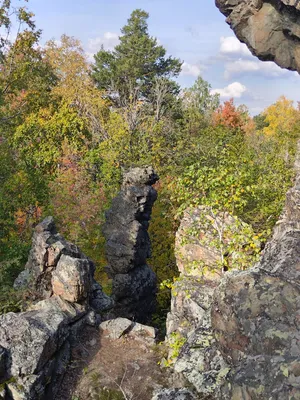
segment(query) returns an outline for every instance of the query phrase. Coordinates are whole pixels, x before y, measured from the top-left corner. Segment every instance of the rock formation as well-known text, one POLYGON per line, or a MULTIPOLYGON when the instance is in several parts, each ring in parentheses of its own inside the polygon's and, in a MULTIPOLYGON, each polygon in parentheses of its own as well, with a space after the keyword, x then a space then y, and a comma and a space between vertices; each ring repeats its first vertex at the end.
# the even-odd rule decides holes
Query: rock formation
POLYGON ((176 290, 178 294, 172 299, 172 308, 167 327, 169 336, 174 330, 187 338, 175 364, 175 370, 182 373, 195 388, 202 399, 237 400, 243 399, 252 400, 278 399, 286 400, 299 398, 300 388, 300 288, 299 284, 300 266, 300 173, 297 161, 298 177, 294 187, 288 192, 284 214, 275 229, 273 237, 267 245, 259 263, 246 271, 227 272, 219 281, 198 282, 190 276, 184 277, 176 290))
POLYGON ((222 13, 227 17, 227 21, 240 41, 244 42, 249 48, 251 52, 263 61, 267 60, 276 62, 280 67, 300 72, 300 5, 299 0, 216 0, 216 4, 222 13))
POLYGON ((40 301, 32 305, 26 312, 18 313, 8 313, 0 317, 0 399, 8 400, 27 400, 54 399, 70 360, 70 349, 78 334, 86 325, 97 325, 100 321, 95 312, 103 312, 112 306, 112 300, 102 292, 101 286, 93 280, 94 265, 76 246, 66 241, 57 233, 53 219, 49 217, 36 227, 33 237, 32 246, 26 268, 20 275, 15 283, 15 288, 28 287, 36 294, 40 301))
POLYGON ((147 231, 151 214, 152 207, 157 197, 157 192, 152 186, 159 178, 150 166, 143 168, 134 168, 124 175, 122 189, 112 203, 111 209, 106 214, 106 222, 104 228, 104 234, 106 238, 106 255, 108 263, 107 272, 113 280, 112 296, 115 302, 114 315, 144 322, 153 311, 155 306, 156 278, 154 273, 145 262, 151 255, 150 239, 147 231))
MULTIPOLYGON (((207 207, 194 207, 186 210, 176 235, 175 252, 178 268, 180 272, 180 278, 176 282, 172 291, 171 310, 167 318, 166 329, 168 342, 173 343, 175 334, 175 340, 186 339, 174 366, 175 372, 183 375, 202 396, 210 395, 213 385, 225 363, 222 358, 221 353, 217 351, 209 353, 214 362, 215 370, 208 375, 203 374, 203 367, 206 363, 206 353, 214 337, 211 320, 211 311, 214 293, 221 279, 222 269, 221 250, 216 248, 218 233, 214 227, 216 223, 221 227, 225 228, 235 224, 235 219, 227 213, 213 216, 207 207), (219 274, 212 271, 219 271, 219 274)), ((171 349, 169 356, 172 360, 173 353, 171 349)))
POLYGON ((92 306, 95 311, 101 312, 112 307, 113 301, 103 293, 101 286, 93 278, 95 267, 92 261, 82 253, 80 249, 75 245, 65 240, 57 231, 54 221, 52 217, 48 217, 35 228, 32 240, 32 245, 26 266, 14 283, 14 289, 30 288, 36 294, 39 299, 47 299, 54 295, 59 296, 63 299, 72 303, 78 303, 92 306))

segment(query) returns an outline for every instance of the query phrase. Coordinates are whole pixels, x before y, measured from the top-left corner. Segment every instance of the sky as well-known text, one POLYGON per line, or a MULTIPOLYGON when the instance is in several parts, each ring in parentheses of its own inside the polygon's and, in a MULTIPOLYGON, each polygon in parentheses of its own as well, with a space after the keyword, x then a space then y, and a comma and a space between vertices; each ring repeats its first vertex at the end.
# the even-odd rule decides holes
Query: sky
POLYGON ((99 50, 102 44, 106 49, 112 49, 118 42, 121 27, 125 25, 132 11, 137 8, 143 9, 149 13, 149 34, 156 37, 167 50, 168 54, 181 59, 183 63, 183 68, 179 80, 182 87, 188 87, 192 85, 196 78, 200 75, 211 84, 213 92, 219 92, 222 102, 233 97, 237 105, 246 103, 252 115, 256 115, 283 95, 292 100, 300 101, 299 91, 300 83, 300 78, 297 73, 283 70, 271 62, 262 62, 252 55, 244 44, 240 43, 235 37, 233 32, 225 22, 225 18, 216 7, 213 0, 54 0, 29 0, 28 8, 34 12, 37 27, 43 29, 43 41, 54 39, 58 40, 63 33, 80 39, 88 56, 92 59, 93 54, 99 50))

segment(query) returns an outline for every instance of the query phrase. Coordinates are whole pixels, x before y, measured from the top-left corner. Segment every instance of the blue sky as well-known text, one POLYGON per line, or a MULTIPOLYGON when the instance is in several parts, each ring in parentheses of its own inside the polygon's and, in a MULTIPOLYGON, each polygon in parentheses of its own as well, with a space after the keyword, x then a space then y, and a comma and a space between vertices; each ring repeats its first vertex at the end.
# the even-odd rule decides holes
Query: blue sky
POLYGON ((117 42, 118 34, 132 11, 137 8, 141 8, 150 13, 149 30, 151 35, 157 37, 171 55, 178 57, 184 61, 183 70, 179 80, 183 87, 192 85, 198 74, 208 81, 214 90, 220 92, 222 101, 234 96, 236 104, 246 104, 254 115, 278 99, 281 94, 295 101, 300 100, 299 92, 300 78, 296 73, 282 70, 273 63, 264 63, 259 61, 251 55, 245 46, 239 43, 225 21, 225 17, 216 8, 213 0, 52 0, 48 1, 40 0, 29 0, 29 8, 35 13, 37 26, 43 30, 43 41, 54 38, 58 39, 63 34, 74 36, 81 40, 86 51, 90 56, 99 49, 102 43, 106 48, 112 48, 117 42))

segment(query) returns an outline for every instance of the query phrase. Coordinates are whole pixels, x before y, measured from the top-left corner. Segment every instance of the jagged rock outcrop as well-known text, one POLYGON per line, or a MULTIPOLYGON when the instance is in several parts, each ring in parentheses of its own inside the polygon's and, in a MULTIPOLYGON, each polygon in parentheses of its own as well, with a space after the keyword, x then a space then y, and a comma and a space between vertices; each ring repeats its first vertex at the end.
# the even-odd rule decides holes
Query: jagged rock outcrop
POLYGON ((185 277, 181 284, 186 286, 184 290, 177 288, 180 301, 173 299, 171 316, 169 316, 168 333, 178 331, 187 338, 175 364, 175 370, 182 373, 195 388, 202 399, 237 400, 243 399, 252 400, 278 399, 283 400, 298 399, 300 392, 300 286, 299 282, 300 270, 300 180, 298 159, 296 164, 298 176, 294 187, 288 192, 284 214, 274 230, 274 234, 264 251, 260 262, 248 270, 227 272, 214 286, 209 282, 199 283, 198 290, 187 292, 192 277, 185 277), (185 321, 192 327, 191 331, 184 330, 185 321))
POLYGON ((134 168, 125 173, 121 190, 112 203, 111 209, 106 214, 106 222, 103 230, 106 240, 106 255, 108 263, 107 272, 113 280, 112 296, 115 302, 114 315, 144 322, 153 311, 155 306, 156 278, 154 273, 146 263, 151 254, 150 238, 147 232, 151 215, 152 207, 157 197, 157 191, 151 186, 159 179, 152 167, 134 168))
MULTIPOLYGON (((222 253, 226 253, 226 244, 236 229, 240 229, 244 226, 227 213, 216 214, 206 207, 197 207, 187 209, 184 214, 179 228, 176 235, 175 248, 176 261, 180 272, 180 278, 176 281, 172 292, 171 311, 168 315, 166 324, 167 340, 171 345, 175 340, 185 342, 174 364, 175 372, 183 375, 203 397, 212 393, 212 387, 219 378, 220 371, 224 369, 225 363, 219 350, 215 350, 208 353, 207 349, 211 347, 214 337, 211 319, 211 312, 214 294, 222 276, 222 253), (210 365, 213 363, 215 371, 208 374, 203 373, 205 365, 210 365), (223 244, 220 248, 219 231, 224 233, 223 244)), ((169 355, 172 360, 173 354, 172 349, 169 355)))
POLYGON ((273 61, 283 68, 300 72, 300 5, 299 0, 216 0, 216 4, 222 13, 227 17, 227 21, 235 33, 239 40, 245 43, 253 54, 262 60, 266 60, 273 61))
POLYGON ((39 299, 47 299, 54 295, 59 296, 63 299, 69 302, 90 305, 98 312, 104 311, 112 306, 112 300, 104 294, 101 287, 93 278, 95 267, 92 261, 86 256, 81 251, 77 246, 67 241, 57 232, 53 217, 46 217, 35 229, 32 240, 32 245, 27 263, 24 270, 15 281, 14 285, 15 289, 29 288, 36 294, 39 299))
POLYGON ((33 237, 32 246, 26 268, 20 275, 14 284, 16 288, 30 288, 41 301, 32 304, 26 312, 18 313, 10 313, 0 316, 0 398, 7 400, 29 400, 54 399, 62 381, 71 356, 71 347, 80 331, 87 325, 97 325, 100 321, 95 311, 102 312, 112 307, 112 300, 102 292, 101 286, 93 279, 94 265, 76 246, 68 242, 58 234, 52 217, 48 217, 36 227, 33 237))

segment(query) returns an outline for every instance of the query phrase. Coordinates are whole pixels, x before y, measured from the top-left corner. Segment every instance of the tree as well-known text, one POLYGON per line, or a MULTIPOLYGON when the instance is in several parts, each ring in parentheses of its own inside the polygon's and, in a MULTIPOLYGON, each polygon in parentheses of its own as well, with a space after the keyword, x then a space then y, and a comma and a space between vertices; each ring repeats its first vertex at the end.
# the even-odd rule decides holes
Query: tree
POLYGON ((161 115, 161 94, 164 93, 164 99, 166 94, 171 92, 175 94, 179 91, 177 84, 166 84, 166 80, 177 76, 180 72, 182 63, 178 59, 171 57, 166 57, 166 52, 165 48, 157 43, 157 39, 150 36, 148 32, 147 20, 149 16, 145 11, 138 9, 132 12, 127 24, 121 29, 120 44, 115 47, 114 51, 107 51, 102 48, 95 56, 95 63, 93 76, 99 89, 106 90, 107 96, 116 108, 123 109, 130 132, 134 132, 142 117, 144 105, 152 102, 154 96, 158 104, 156 107, 157 115, 161 115), (159 95, 153 91, 153 87, 157 87, 159 81, 159 95))
POLYGON ((55 77, 51 72, 51 68, 42 60, 42 51, 38 47, 41 31, 36 29, 33 19, 33 14, 24 7, 13 7, 10 0, 1 0, 0 5, 0 43, 0 122, 2 119, 1 130, 1 135, 8 124, 11 125, 11 121, 28 111, 28 107, 39 107, 41 103, 45 100, 45 95, 49 92, 49 88, 55 83, 55 77), (11 41, 11 31, 14 27, 17 31, 15 39, 11 41), (13 17, 16 17, 16 26, 13 22, 13 17))
POLYGON ((214 120, 214 124, 224 126, 230 128, 246 130, 246 126, 250 121, 249 113, 247 107, 243 105, 236 107, 234 104, 234 99, 229 100, 224 102, 224 104, 221 104, 214 114, 213 118, 214 120))
POLYGON ((266 135, 273 135, 277 134, 282 135, 287 135, 299 130, 298 129, 300 118, 300 114, 299 110, 294 107, 292 100, 288 100, 285 96, 281 96, 278 101, 270 106, 262 113, 265 118, 265 123, 266 125, 263 129, 263 133, 266 135))
MULTIPOLYGON (((17 248, 17 233, 22 234, 21 242, 26 242, 24 233, 31 226, 31 222, 35 219, 35 211, 39 208, 38 203, 44 201, 47 195, 46 190, 47 185, 41 171, 26 162, 15 145, 17 128, 23 123, 28 114, 38 112, 41 106, 49 103, 49 93, 55 82, 55 77, 50 67, 43 59, 43 53, 38 46, 41 31, 36 29, 32 13, 20 2, 18 8, 9 0, 2 0, 0 4, 0 183, 1 187, 0 194, 0 259, 4 257, 11 246, 17 248), (16 29, 16 36, 10 35, 16 29)), ((30 147, 25 150, 30 154, 30 147)))
POLYGON ((200 76, 199 76, 192 87, 183 91, 182 104, 184 112, 185 121, 189 134, 194 136, 199 134, 199 132, 202 128, 206 127, 211 123, 211 119, 213 114, 219 106, 219 94, 211 94, 211 85, 200 76))
POLYGON ((253 117, 253 120, 255 124, 256 131, 261 131, 269 125, 266 121, 266 116, 262 113, 259 114, 253 117))
POLYGON ((66 35, 62 35, 58 44, 55 40, 47 41, 45 49, 45 58, 49 63, 53 69, 58 79, 58 81, 52 91, 53 95, 59 97, 61 101, 73 109, 77 111, 79 116, 85 120, 92 135, 94 140, 98 141, 107 137, 105 129, 105 123, 109 113, 108 102, 102 98, 91 77, 91 67, 87 60, 83 49, 79 40, 66 35))

